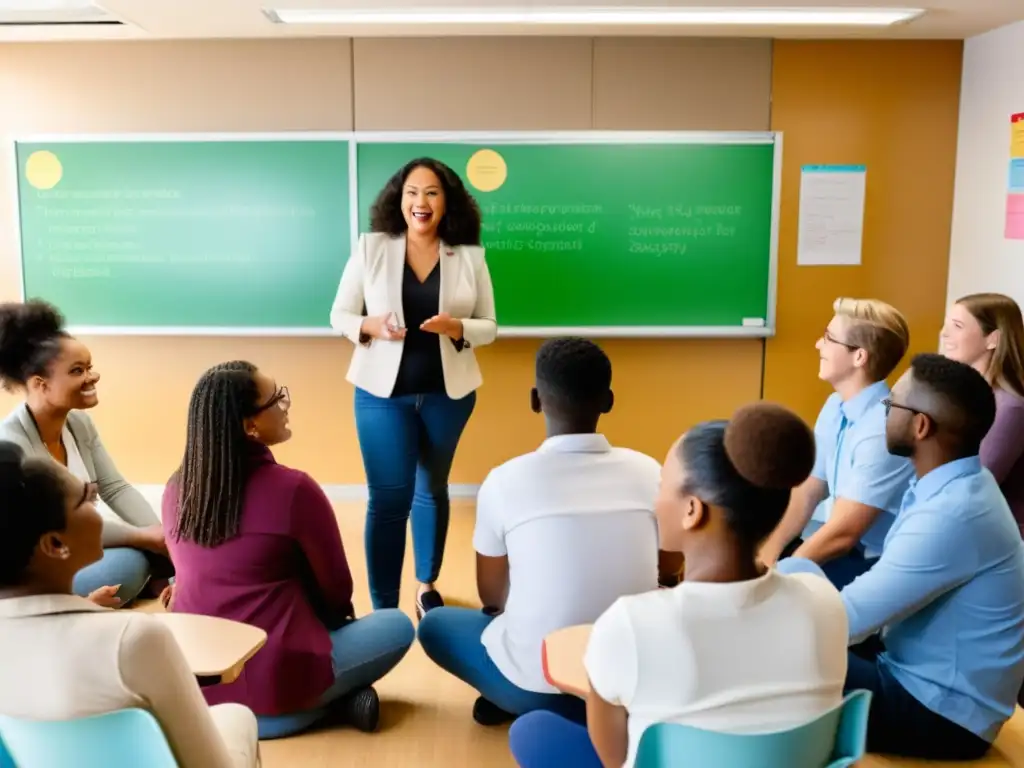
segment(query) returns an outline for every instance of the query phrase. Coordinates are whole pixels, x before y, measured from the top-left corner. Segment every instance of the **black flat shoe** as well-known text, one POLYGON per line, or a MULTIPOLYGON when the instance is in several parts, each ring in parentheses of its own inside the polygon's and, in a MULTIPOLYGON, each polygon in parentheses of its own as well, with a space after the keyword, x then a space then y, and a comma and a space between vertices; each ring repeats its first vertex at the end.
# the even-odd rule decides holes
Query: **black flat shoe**
POLYGON ((380 709, 378 696, 374 688, 368 687, 347 695, 340 704, 340 713, 343 723, 350 725, 363 732, 370 733, 376 730, 379 723, 379 717, 380 709))
POLYGON ((482 696, 476 699, 473 708, 473 719, 479 724, 486 726, 498 726, 513 721, 516 716, 502 709, 482 696))
POLYGON ((444 606, 445 604, 441 595, 437 590, 429 590, 417 595, 416 602, 416 609, 417 619, 422 619, 423 615, 431 610, 444 606))

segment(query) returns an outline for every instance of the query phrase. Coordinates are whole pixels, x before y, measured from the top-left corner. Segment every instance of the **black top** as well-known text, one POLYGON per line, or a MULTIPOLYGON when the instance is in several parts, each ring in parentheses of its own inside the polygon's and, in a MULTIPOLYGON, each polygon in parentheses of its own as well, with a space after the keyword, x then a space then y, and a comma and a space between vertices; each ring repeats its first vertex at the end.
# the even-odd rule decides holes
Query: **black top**
POLYGON ((440 295, 440 263, 439 260, 424 281, 420 282, 411 266, 406 262, 403 276, 402 297, 406 334, 401 362, 392 396, 445 392, 445 388, 438 334, 421 330, 420 325, 428 319, 438 314, 440 295))

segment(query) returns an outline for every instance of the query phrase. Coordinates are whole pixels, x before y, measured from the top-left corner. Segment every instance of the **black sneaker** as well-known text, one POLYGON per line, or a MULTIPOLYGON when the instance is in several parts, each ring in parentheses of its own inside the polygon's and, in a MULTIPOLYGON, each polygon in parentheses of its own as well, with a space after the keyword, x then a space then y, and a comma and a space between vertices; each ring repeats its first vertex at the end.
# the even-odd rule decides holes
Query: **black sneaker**
POLYGON ((495 726, 504 724, 513 721, 516 716, 502 709, 482 696, 476 699, 473 708, 473 719, 479 724, 486 726, 495 726))
POLYGON ((374 688, 368 687, 357 691, 345 697, 341 702, 340 713, 344 722, 363 732, 369 733, 376 730, 379 722, 379 698, 374 688))
POLYGON ((429 611, 444 606, 445 604, 441 595, 435 590, 429 590, 417 595, 416 602, 416 613, 418 619, 422 619, 423 615, 429 611))

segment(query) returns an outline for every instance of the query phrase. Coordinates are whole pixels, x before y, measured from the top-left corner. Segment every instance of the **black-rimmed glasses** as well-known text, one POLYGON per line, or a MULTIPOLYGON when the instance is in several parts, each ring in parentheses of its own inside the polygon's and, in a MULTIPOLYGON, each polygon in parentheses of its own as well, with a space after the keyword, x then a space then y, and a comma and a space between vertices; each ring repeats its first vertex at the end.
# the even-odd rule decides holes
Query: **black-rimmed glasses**
POLYGON ((289 408, 291 403, 289 389, 285 386, 279 389, 277 393, 273 396, 264 404, 257 408, 254 415, 265 411, 274 406, 284 409, 289 408))

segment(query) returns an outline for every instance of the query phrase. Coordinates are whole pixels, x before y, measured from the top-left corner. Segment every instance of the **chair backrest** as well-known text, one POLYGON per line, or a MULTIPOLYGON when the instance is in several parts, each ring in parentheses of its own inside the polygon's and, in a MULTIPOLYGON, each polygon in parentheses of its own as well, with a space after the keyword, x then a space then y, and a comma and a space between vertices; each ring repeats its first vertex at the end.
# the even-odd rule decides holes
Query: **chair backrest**
MULTIPOLYGON (((59 721, 36 721, 0 716, 0 753, 5 746, 17 768, 119 768, 177 768, 177 764, 158 722, 149 712, 139 709, 126 709, 80 719, 59 721)), ((5 764, 0 756, 0 767, 5 764)))
POLYGON ((660 723, 645 729, 638 746, 635 768, 673 768, 677 766, 714 766, 722 768, 842 768, 852 765, 865 754, 868 716, 871 697, 870 691, 854 691, 849 694, 840 705, 807 723, 785 731, 757 734, 737 734, 714 732, 680 724, 660 723))

